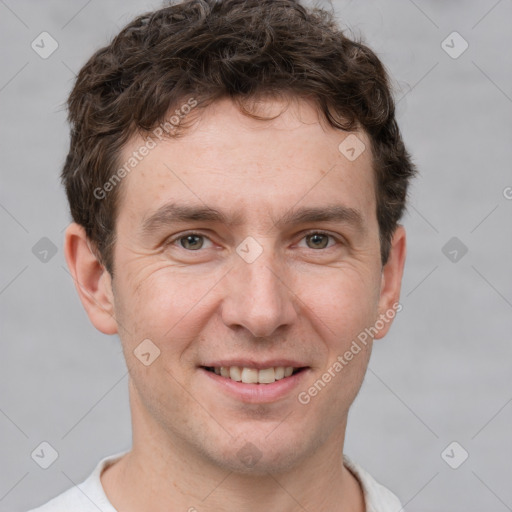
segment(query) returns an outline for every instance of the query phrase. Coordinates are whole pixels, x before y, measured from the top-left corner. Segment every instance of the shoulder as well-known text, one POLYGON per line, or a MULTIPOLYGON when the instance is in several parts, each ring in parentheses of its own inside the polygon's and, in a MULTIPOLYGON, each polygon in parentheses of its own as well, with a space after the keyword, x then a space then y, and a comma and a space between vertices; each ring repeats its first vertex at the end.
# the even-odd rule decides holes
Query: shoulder
POLYGON ((52 499, 43 505, 27 512, 86 512, 93 511, 97 512, 98 508, 80 491, 78 487, 74 487, 69 489, 58 496, 52 499))
POLYGON ((116 512, 108 500, 104 492, 101 482, 100 476, 102 472, 108 465, 112 464, 128 452, 124 451, 106 457, 99 461, 91 474, 81 483, 69 489, 42 505, 34 509, 29 510, 28 512, 98 512, 99 509, 103 512, 116 512))
POLYGON ((395 512, 399 510, 403 510, 402 504, 396 495, 387 488, 378 482, 365 470, 361 466, 350 459, 344 454, 343 456, 344 464, 354 475, 359 481, 363 490, 366 504, 366 512, 395 512))

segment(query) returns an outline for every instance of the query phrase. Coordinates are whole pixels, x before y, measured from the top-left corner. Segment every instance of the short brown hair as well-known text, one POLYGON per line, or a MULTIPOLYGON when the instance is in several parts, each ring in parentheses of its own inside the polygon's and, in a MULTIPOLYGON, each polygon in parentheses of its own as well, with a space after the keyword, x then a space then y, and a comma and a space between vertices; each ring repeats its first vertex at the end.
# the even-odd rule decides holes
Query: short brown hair
POLYGON ((139 16, 130 23, 106 46, 97 51, 80 70, 67 102, 71 129, 70 148, 62 173, 73 220, 83 226, 107 270, 112 273, 116 218, 120 200, 121 186, 116 187, 103 199, 98 199, 96 192, 115 174, 122 148, 136 134, 146 135, 163 123, 168 112, 192 96, 204 107, 218 99, 228 97, 239 103, 260 96, 288 93, 294 96, 312 98, 331 126, 348 131, 361 128, 370 138, 376 182, 376 197, 382 265, 388 260, 392 237, 405 208, 409 179, 417 172, 403 143, 394 113, 395 108, 386 71, 375 53, 359 41, 349 39, 337 25, 332 14, 318 9, 308 9, 295 0, 188 0, 139 16))

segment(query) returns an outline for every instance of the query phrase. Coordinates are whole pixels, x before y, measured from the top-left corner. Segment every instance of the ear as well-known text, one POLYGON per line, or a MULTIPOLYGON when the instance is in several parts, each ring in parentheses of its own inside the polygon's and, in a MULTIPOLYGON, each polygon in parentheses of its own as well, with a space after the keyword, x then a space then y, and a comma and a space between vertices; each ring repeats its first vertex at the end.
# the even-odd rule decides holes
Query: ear
POLYGON ((111 276, 92 251, 84 229, 80 224, 72 223, 66 228, 64 247, 65 257, 81 301, 92 324, 100 331, 105 334, 117 334, 117 324, 114 314, 114 305, 111 276))
POLYGON ((398 225, 392 238, 390 251, 388 260, 382 269, 381 288, 378 308, 379 312, 380 323, 384 325, 375 336, 375 339, 379 339, 385 336, 389 330, 396 313, 402 309, 402 305, 399 303, 401 284, 406 256, 406 234, 405 229, 402 225, 398 225))

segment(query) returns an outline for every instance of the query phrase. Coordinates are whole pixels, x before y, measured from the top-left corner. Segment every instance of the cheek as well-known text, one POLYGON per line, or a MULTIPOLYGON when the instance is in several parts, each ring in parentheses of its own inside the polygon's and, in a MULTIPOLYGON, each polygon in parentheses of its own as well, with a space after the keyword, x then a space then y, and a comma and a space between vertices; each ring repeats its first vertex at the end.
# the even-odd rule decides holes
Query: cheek
POLYGON ((178 271, 174 268, 167 266, 159 266, 150 270, 146 269, 142 272, 133 272, 130 277, 123 278, 123 285, 119 290, 116 306, 117 319, 129 326, 131 338, 137 338, 146 337, 153 338, 158 345, 164 347, 168 339, 172 338, 175 346, 175 340, 186 339, 194 336, 201 326, 200 320, 201 314, 208 302, 208 294, 218 281, 218 277, 206 274, 200 275, 191 271, 182 269, 178 271), (194 318, 195 322, 189 320, 194 318))
POLYGON ((317 287, 309 286, 302 291, 301 299, 305 305, 309 321, 324 344, 324 357, 321 365, 297 397, 300 403, 305 405, 304 411, 308 411, 313 421, 320 417, 325 419, 323 427, 326 432, 344 420, 346 412, 354 400, 363 382, 371 353, 371 340, 365 339, 363 343, 360 336, 368 326, 372 325, 377 315, 378 307, 378 295, 375 284, 376 276, 369 273, 365 275, 352 269, 340 268, 331 273, 328 279, 316 279, 317 287))
POLYGON ((378 310, 378 278, 369 273, 361 274, 355 268, 342 268, 330 269, 329 273, 320 273, 316 276, 310 275, 306 278, 301 280, 299 297, 306 308, 306 312, 311 319, 325 335, 326 339, 331 339, 335 343, 345 343, 374 321, 378 310))

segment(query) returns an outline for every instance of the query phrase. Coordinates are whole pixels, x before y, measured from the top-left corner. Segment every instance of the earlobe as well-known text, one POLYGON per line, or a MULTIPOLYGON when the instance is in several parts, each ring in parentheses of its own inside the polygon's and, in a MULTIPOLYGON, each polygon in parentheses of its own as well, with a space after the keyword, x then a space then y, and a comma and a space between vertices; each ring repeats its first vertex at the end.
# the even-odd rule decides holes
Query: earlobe
POLYGON ((66 230, 65 236, 64 249, 67 264, 82 303, 91 322, 98 330, 105 334, 117 334, 117 323, 114 316, 114 306, 111 280, 110 275, 98 259, 92 250, 83 227, 75 223, 71 223, 66 230))
POLYGON ((402 279, 406 256, 406 234, 405 229, 402 225, 398 225, 393 236, 388 260, 384 266, 382 272, 381 287, 379 303, 379 317, 382 321, 383 327, 375 337, 377 339, 384 337, 388 331, 396 314, 402 308, 399 303, 402 279))

